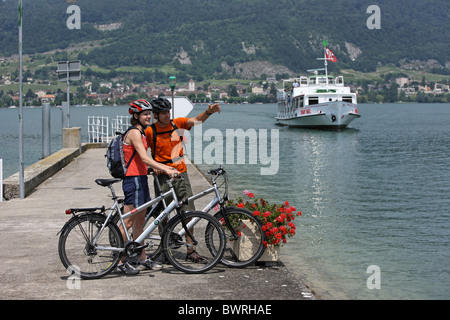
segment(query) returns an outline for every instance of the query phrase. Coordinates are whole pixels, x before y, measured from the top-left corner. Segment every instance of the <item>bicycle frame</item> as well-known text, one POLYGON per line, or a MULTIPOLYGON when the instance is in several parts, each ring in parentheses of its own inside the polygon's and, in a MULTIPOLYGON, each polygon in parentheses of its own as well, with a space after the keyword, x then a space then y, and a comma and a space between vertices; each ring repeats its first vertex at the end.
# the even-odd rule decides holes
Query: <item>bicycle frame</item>
MULTIPOLYGON (((210 211, 213 207, 220 203, 222 198, 216 184, 215 180, 212 181, 213 186, 206 190, 202 191, 197 194, 192 196, 182 203, 188 203, 189 201, 193 201, 197 199, 205 196, 215 191, 216 195, 210 202, 202 211, 206 213, 206 212, 210 211)), ((156 192, 161 196, 161 187, 159 181, 156 176, 152 174, 155 179, 156 183, 156 192)), ((187 227, 190 228, 194 226, 198 222, 199 218, 195 218, 187 224, 187 227)), ((158 220, 158 223, 167 217, 169 214, 162 216, 161 219, 159 215, 154 221, 158 220)), ((183 229, 179 233, 180 236, 184 236, 185 232, 183 229)), ((165 201, 164 202, 165 197, 161 200, 165 208, 167 208, 165 201)), ((152 213, 151 212, 146 219, 146 223, 152 213)), ((155 228, 151 228, 153 229, 146 235, 148 236, 155 228)))
MULTIPOLYGON (((103 231, 107 224, 110 220, 115 210, 117 210, 127 241, 132 241, 126 227, 124 220, 143 210, 145 210, 150 207, 158 204, 162 201, 165 208, 143 232, 138 238, 133 241, 139 243, 143 243, 146 238, 157 228, 161 221, 168 217, 171 211, 182 206, 186 202, 193 201, 209 194, 215 191, 215 197, 201 210, 206 213, 218 204, 222 203, 222 199, 214 177, 211 181, 213 186, 192 196, 183 202, 178 201, 175 191, 171 182, 169 181, 170 190, 162 194, 160 189, 159 180, 157 183, 159 196, 157 196, 152 200, 140 206, 129 212, 122 214, 119 204, 116 199, 114 205, 110 209, 105 223, 98 233, 97 237, 94 238, 93 245, 99 250, 124 251, 126 248, 102 247, 96 247, 96 241, 98 237, 103 231), (170 196, 173 196, 173 201, 167 206, 164 200, 170 196)), ((177 233, 181 237, 185 235, 187 230, 191 229, 199 220, 199 218, 194 218, 186 224, 186 228, 182 229, 177 233)), ((226 222, 228 224, 227 219, 226 222)))
MULTIPOLYGON (((197 194, 192 196, 186 200, 186 202, 193 201, 197 199, 205 196, 210 193, 215 192, 215 197, 201 210, 206 213, 219 204, 221 205, 221 209, 224 208, 222 198, 220 194, 219 188, 217 186, 216 180, 219 175, 216 175, 216 178, 211 179, 212 186, 206 190, 202 191, 197 194)), ((227 218, 225 218, 225 223, 231 232, 234 239, 238 239, 238 236, 235 231, 231 226, 227 218)), ((189 222, 188 226, 194 226, 198 222, 199 218, 194 218, 189 222)), ((184 230, 181 230, 179 235, 184 236, 184 230)), ((224 169, 221 166, 220 169, 224 169)))
MULTIPOLYGON (((158 196, 154 199, 136 208, 129 212, 122 214, 119 205, 118 201, 116 199, 114 205, 110 209, 105 222, 99 231, 97 235, 93 240, 93 244, 97 250, 119 251, 121 252, 125 250, 125 248, 109 247, 100 247, 96 246, 96 242, 99 236, 104 230, 106 226, 110 220, 116 208, 127 239, 127 241, 131 241, 130 235, 126 229, 125 222, 124 220, 143 210, 144 210, 153 205, 157 204, 172 195, 173 200, 170 204, 165 206, 165 208, 158 216, 143 232, 138 238, 133 241, 139 243, 143 243, 146 238, 159 224, 163 220, 169 215, 172 210, 176 208, 180 208, 182 204, 178 202, 178 200, 175 192, 170 181, 169 182, 170 190, 158 196)), ((193 224, 194 226, 193 220, 187 224, 187 229, 192 228, 193 224)), ((186 230, 182 230, 180 236, 183 236, 186 232, 186 230)))
MULTIPOLYGON (((187 202, 196 200, 209 194, 215 191, 216 194, 215 197, 201 210, 206 213, 212 209, 214 207, 221 202, 221 196, 216 184, 215 180, 212 180, 213 186, 210 188, 206 190, 202 191, 195 195, 187 199, 187 202)), ((195 218, 188 224, 193 226, 194 225, 198 222, 199 218, 195 218)))

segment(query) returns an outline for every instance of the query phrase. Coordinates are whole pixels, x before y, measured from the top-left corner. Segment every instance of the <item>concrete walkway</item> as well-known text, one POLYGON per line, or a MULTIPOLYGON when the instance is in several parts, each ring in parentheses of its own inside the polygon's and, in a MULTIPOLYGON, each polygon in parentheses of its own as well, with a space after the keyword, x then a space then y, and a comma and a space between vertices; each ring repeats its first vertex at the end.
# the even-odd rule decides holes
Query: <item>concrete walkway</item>
MULTIPOLYGON (((94 181, 97 178, 111 178, 106 167, 105 148, 88 150, 42 184, 27 198, 0 202, 0 273, 1 299, 11 300, 20 299, 37 299, 52 300, 83 299, 180 300, 307 300, 315 299, 310 290, 284 265, 272 267, 257 266, 240 269, 230 269, 220 264, 205 274, 195 275, 184 274, 169 265, 164 265, 163 270, 157 271, 142 270, 137 276, 125 276, 114 272, 104 278, 96 280, 83 280, 75 283, 67 279, 68 275, 58 256, 58 232, 69 218, 64 212, 68 207, 85 207, 107 205, 111 203, 109 188, 99 187, 94 181)), ((206 188, 207 182, 197 169, 190 164, 188 170, 194 193, 206 188)), ((200 198, 197 203, 197 209, 204 206, 200 198)), ((121 188, 119 183, 115 189, 121 195, 121 188)), ((203 201, 208 201, 206 196, 203 201)))

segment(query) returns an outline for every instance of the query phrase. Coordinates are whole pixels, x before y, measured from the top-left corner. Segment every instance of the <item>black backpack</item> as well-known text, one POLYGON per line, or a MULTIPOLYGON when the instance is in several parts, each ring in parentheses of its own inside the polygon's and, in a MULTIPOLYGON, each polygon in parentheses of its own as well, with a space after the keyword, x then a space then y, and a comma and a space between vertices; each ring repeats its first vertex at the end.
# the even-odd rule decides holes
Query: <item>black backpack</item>
POLYGON ((126 135, 130 130, 134 129, 138 129, 137 127, 131 126, 124 133, 116 132, 116 137, 110 142, 105 156, 107 160, 107 166, 110 173, 112 177, 117 178, 123 179, 125 176, 128 168, 136 153, 136 149, 133 153, 128 163, 125 163, 123 148, 123 141, 126 135))

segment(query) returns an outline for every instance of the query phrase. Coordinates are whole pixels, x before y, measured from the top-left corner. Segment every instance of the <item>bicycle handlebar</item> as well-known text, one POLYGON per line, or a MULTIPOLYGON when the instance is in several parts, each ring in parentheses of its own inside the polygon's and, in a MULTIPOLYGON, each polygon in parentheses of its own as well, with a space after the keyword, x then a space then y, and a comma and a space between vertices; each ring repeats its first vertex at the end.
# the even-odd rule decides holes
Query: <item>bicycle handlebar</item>
MULTIPOLYGON (((153 168, 149 167, 148 168, 147 175, 151 175, 156 176, 155 170, 153 168)), ((175 179, 182 178, 182 176, 178 174, 174 174, 173 178, 171 178, 172 180, 175 179)))
POLYGON ((225 174, 226 172, 222 166, 221 166, 217 169, 213 169, 209 171, 208 170, 208 174, 219 176, 225 174))

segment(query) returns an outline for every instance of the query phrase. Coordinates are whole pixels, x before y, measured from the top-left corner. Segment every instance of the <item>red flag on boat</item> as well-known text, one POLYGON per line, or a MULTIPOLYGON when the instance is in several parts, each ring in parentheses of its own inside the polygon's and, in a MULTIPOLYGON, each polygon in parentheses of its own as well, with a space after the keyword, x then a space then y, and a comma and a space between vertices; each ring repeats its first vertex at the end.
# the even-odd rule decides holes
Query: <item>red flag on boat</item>
POLYGON ((329 61, 333 62, 337 62, 337 59, 332 51, 326 47, 325 46, 326 59, 329 61))

